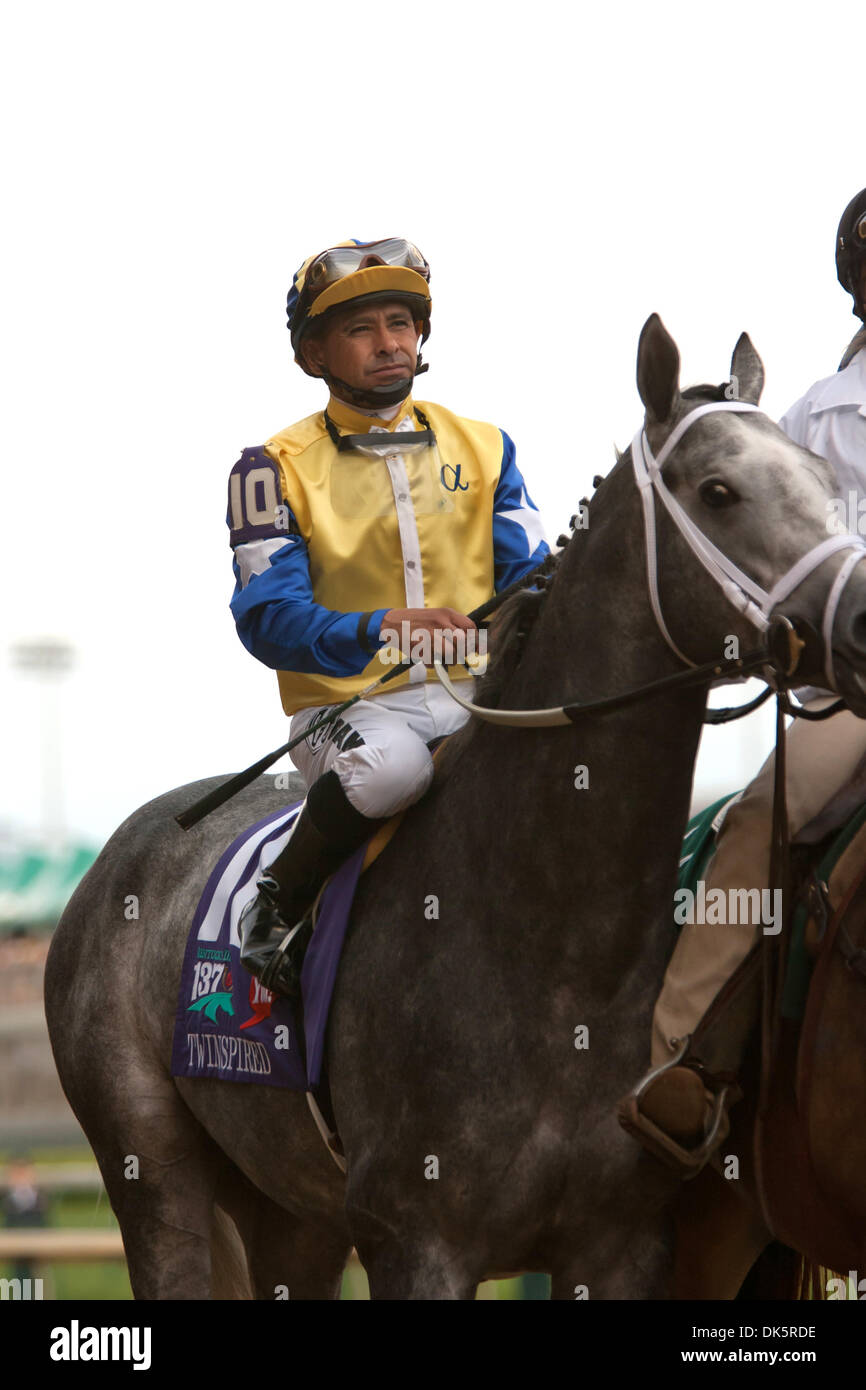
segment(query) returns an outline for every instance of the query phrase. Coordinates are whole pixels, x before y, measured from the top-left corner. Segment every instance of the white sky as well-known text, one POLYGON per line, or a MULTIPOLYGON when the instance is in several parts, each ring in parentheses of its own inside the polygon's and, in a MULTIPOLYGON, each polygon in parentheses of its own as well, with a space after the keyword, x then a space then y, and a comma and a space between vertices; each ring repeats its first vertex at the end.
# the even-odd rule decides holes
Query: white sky
MULTIPOLYGON (((816 379, 832 372, 856 325, 833 269, 833 238, 842 207, 865 182, 859 62, 862 6, 854 3, 720 5, 670 0, 605 7, 538 3, 332 4, 44 3, 4 8, 0 90, 4 131, 3 440, 4 499, 0 826, 39 825, 39 703, 32 680, 11 669, 9 644, 29 635, 56 634, 75 644, 79 665, 62 687, 64 797, 70 829, 100 841, 136 806, 176 784, 242 768, 288 737, 273 674, 244 652, 227 609, 233 585, 225 519, 227 476, 240 451, 322 406, 322 388, 291 363, 284 304, 292 272, 306 255, 347 237, 409 236, 432 262, 433 328, 418 394, 506 428, 553 542, 596 474, 607 470, 642 418, 633 375, 637 336, 649 312, 659 311, 681 347, 684 382, 725 379, 735 338, 747 328, 768 368, 763 407, 776 417, 816 379)), ((715 792, 743 784, 769 746, 769 715, 712 735, 700 757, 698 789, 715 792)))

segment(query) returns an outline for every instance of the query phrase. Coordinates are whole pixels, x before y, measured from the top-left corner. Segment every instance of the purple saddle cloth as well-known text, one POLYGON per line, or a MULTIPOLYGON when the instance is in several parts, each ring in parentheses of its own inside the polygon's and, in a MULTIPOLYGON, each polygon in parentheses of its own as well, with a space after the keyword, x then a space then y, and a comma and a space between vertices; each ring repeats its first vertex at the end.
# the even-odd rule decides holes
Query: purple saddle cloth
POLYGON ((212 871, 194 915, 184 955, 173 1038, 171 1073, 179 1077, 204 1077, 313 1091, 320 1083, 329 1008, 354 893, 367 845, 354 852, 330 879, 323 893, 315 928, 302 968, 303 1040, 299 1036, 290 1001, 267 990, 241 965, 237 925, 242 909, 256 893, 255 881, 285 847, 302 802, 263 818, 236 838, 227 848, 212 871))

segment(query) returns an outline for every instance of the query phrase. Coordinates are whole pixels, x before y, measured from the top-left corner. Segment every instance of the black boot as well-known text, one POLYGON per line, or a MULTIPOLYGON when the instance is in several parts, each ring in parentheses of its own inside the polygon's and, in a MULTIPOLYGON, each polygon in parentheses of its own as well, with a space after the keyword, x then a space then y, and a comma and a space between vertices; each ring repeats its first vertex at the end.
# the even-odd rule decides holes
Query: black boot
POLYGON ((300 999, 300 977, 304 955, 313 931, 311 908, 323 883, 384 821, 364 816, 350 804, 335 772, 330 771, 315 781, 299 814, 286 847, 257 882, 258 894, 243 910, 238 925, 241 944, 240 961, 267 989, 294 1000, 300 999))

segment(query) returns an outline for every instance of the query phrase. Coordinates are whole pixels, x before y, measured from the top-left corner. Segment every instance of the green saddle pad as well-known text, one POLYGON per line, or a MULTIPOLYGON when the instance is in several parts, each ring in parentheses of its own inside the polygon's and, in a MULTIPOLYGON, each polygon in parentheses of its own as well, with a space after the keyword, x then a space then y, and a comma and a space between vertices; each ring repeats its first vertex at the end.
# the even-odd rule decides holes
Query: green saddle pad
MULTIPOLYGON (((732 793, 718 800, 691 819, 684 838, 677 887, 697 895, 697 883, 705 877, 705 871, 715 847, 714 820, 720 810, 738 793, 732 793)), ((792 935, 782 1002, 782 1015, 787 1018, 799 1019, 803 1017, 813 965, 813 961, 806 951, 804 942, 807 911, 803 903, 798 903, 793 916, 792 935)), ((823 852, 816 866, 817 877, 827 883, 840 857, 866 820, 866 805, 863 805, 838 832, 823 852)), ((682 927, 674 921, 674 929, 677 934, 682 927)))

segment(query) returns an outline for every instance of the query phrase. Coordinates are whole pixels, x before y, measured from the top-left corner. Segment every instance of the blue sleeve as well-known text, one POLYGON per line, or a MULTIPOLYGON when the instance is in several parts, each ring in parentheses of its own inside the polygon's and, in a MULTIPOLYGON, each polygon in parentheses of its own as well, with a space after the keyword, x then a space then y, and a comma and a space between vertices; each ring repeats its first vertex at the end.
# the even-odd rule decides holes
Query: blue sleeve
POLYGON ((502 430, 503 452, 500 474, 494 497, 493 520, 494 574, 496 592, 506 588, 541 563, 549 551, 538 509, 529 496, 522 476, 516 464, 515 447, 509 436, 502 430))
POLYGON ((260 450, 246 450, 230 476, 228 521, 234 558, 235 589, 230 605, 240 639, 248 651, 271 669, 339 677, 360 674, 384 642, 377 636, 387 608, 372 612, 366 624, 363 643, 359 638, 360 612, 342 613, 325 608, 313 599, 307 548, 294 514, 280 498, 277 472, 271 460, 260 450))

